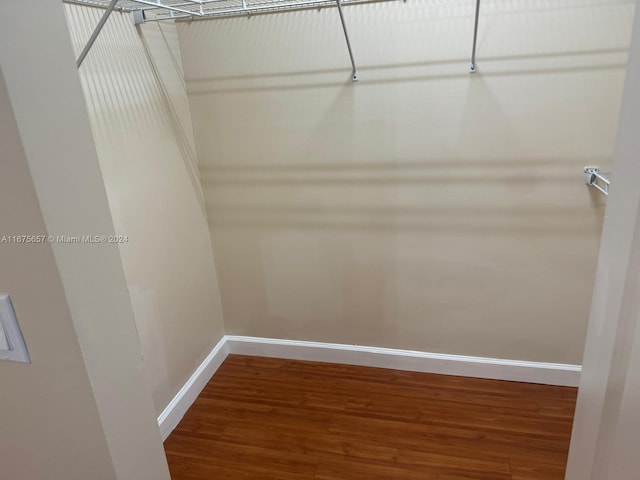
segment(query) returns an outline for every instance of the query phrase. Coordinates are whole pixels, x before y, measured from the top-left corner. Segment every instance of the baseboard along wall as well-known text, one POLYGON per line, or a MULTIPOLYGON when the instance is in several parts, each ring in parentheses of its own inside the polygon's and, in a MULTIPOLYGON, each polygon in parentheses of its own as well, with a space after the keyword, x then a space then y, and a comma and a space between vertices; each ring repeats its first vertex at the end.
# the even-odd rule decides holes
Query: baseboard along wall
POLYGON ((236 354, 346 364, 469 377, 577 387, 580 379, 581 366, 574 365, 443 354, 377 347, 279 339, 226 335, 218 343, 157 419, 163 440, 172 432, 222 363, 228 354, 236 354))
POLYGON ((229 353, 227 347, 227 338, 223 337, 205 359, 170 402, 157 419, 163 442, 176 427, 209 381, 218 369, 229 353))

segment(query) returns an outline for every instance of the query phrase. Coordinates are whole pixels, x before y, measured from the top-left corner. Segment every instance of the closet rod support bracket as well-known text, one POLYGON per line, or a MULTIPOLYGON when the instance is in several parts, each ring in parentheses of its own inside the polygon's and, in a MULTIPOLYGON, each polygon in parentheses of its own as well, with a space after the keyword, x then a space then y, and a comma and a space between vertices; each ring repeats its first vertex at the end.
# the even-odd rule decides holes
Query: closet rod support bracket
POLYGON ((478 34, 478 29, 480 9, 480 0, 476 0, 475 6, 474 19, 473 39, 471 57, 469 69, 469 73, 476 73, 477 69, 476 60, 477 40, 478 34))
POLYGON ((115 7, 119 0, 112 0, 103 14, 87 43, 78 58, 76 62, 77 69, 78 67, 79 69, 81 65, 92 47, 94 43, 115 7))
POLYGON ((353 53, 349 36, 342 8, 341 0, 336 0, 336 4, 341 22, 349 55, 352 67, 352 82, 358 82, 358 73, 356 64, 353 53))
POLYGON ((591 186, 605 195, 609 195, 610 180, 608 174, 605 174, 600 171, 599 167, 595 166, 587 166, 584 168, 585 182, 586 186, 591 186))

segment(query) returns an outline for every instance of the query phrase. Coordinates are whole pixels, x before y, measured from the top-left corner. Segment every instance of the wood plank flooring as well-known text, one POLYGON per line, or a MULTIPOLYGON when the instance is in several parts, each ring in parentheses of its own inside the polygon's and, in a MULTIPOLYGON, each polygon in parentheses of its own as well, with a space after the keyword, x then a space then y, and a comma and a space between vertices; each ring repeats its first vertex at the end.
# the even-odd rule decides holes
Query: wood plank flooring
POLYGON ((562 480, 564 475, 577 389, 333 364, 230 355, 217 372, 176 429, 164 443, 173 480, 253 480, 386 480, 405 479, 440 480, 562 480))

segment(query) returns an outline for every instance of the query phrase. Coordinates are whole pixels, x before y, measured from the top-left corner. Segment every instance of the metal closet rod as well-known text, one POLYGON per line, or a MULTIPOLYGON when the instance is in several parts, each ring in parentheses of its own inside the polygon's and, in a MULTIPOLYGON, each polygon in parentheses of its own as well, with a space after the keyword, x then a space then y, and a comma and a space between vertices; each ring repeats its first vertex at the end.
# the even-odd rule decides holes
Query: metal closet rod
MULTIPOLYGON (((300 2, 293 2, 289 4, 272 5, 254 6, 246 5, 245 0, 243 0, 243 8, 234 8, 204 13, 196 16, 183 14, 178 16, 174 16, 168 17, 183 21, 185 20, 204 19, 214 17, 241 15, 252 13, 273 13, 279 10, 295 8, 312 8, 316 6, 330 5, 333 2, 325 0, 311 0, 300 2)), ((480 13, 481 0, 475 0, 473 35, 471 57, 469 67, 469 73, 477 73, 477 68, 476 58, 478 29, 480 13)), ((336 0, 336 4, 338 8, 345 35, 351 61, 353 69, 352 74, 353 81, 357 81, 357 70, 351 47, 347 29, 341 7, 342 0, 336 0)), ((375 3, 391 0, 357 0, 355 1, 350 1, 349 4, 375 3)), ((223 1, 225 0, 202 0, 201 3, 206 4, 223 1)), ((153 9, 162 8, 155 5, 153 9)), ((187 1, 195 2, 198 0, 188 0, 187 1)), ((186 4, 180 4, 180 6, 186 6, 186 4)))
MULTIPOLYGON (((111 0, 108 6, 91 36, 77 60, 77 67, 79 69, 112 12, 115 8, 118 0, 111 0)), ((341 0, 335 0, 344 34, 352 67, 352 82, 358 82, 358 73, 344 16, 341 0)), ((326 0, 312 0, 307 2, 290 3, 291 6, 327 4, 326 0)), ((246 2, 243 0, 244 9, 238 10, 244 13, 250 13, 251 10, 256 10, 269 8, 273 10, 273 6, 246 8, 246 2)), ((134 23, 138 24, 144 22, 144 14, 139 16, 134 16, 134 23)), ((153 5, 158 6, 146 0, 134 0, 139 3, 153 5)), ((178 8, 172 7, 169 9, 181 12, 191 13, 189 11, 178 8)), ((288 4, 282 4, 278 7, 283 8, 288 4)))
MULTIPOLYGON (((335 0, 316 0, 312 2, 293 1, 287 4, 274 2, 262 1, 256 5, 251 5, 248 0, 243 2, 242 8, 234 7, 227 9, 214 9, 206 10, 207 6, 216 3, 227 2, 230 0, 184 0, 180 3, 173 3, 169 5, 163 4, 161 0, 128 0, 129 3, 136 3, 145 5, 144 10, 146 12, 157 10, 167 10, 170 14, 172 10, 179 13, 167 17, 167 19, 192 20, 203 19, 220 16, 226 16, 227 11, 246 13, 246 10, 270 10, 277 11, 283 9, 295 9, 299 4, 303 9, 306 3, 322 6, 330 6, 334 4, 335 0), (189 10, 185 7, 201 7, 196 10, 189 10)), ((401 0, 350 0, 342 3, 355 4, 388 2, 401 0)), ((84 2, 92 2, 96 0, 62 0, 69 3, 74 3, 85 4, 84 2)), ((126 11, 134 11, 137 9, 130 7, 120 7, 126 11)), ((160 19, 151 19, 148 21, 155 21, 160 19)))
MULTIPOLYGON (((303 10, 315 8, 330 7, 336 5, 336 0, 307 0, 299 1, 293 0, 289 2, 273 3, 262 3, 257 5, 253 5, 245 1, 242 7, 231 7, 231 8, 203 11, 203 13, 195 12, 186 13, 182 12, 177 13, 171 13, 165 18, 153 18, 145 19, 145 21, 160 21, 164 20, 191 21, 195 21, 204 20, 234 16, 243 16, 253 14, 257 15, 261 14, 278 13, 284 11, 290 11, 303 10)), ((399 1, 401 0, 350 0, 346 1, 342 0, 342 5, 355 5, 399 1)), ((146 8, 143 11, 166 9, 154 3, 154 7, 146 8)), ((205 0, 209 3, 221 2, 227 0, 205 0)), ((183 6, 186 4, 179 4, 183 6)))
MULTIPOLYGON (((334 5, 332 0, 318 0, 292 1, 287 3, 260 5, 253 6, 242 0, 242 7, 207 12, 203 10, 203 5, 220 2, 225 0, 187 0, 183 3, 169 5, 165 5, 156 0, 130 0, 139 4, 148 6, 150 8, 137 10, 130 10, 133 15, 135 25, 146 21, 144 10, 164 9, 170 11, 167 19, 180 20, 187 20, 211 18, 229 16, 268 13, 273 13, 278 11, 310 8, 334 5), (197 6, 201 7, 199 11, 194 11, 180 8, 184 6, 197 6)), ((108 6, 77 61, 77 68, 81 65, 111 13, 116 7, 118 0, 111 0, 108 6)), ((344 34, 352 69, 352 82, 358 82, 358 72, 342 7, 342 0, 335 0, 344 34)), ((477 41, 480 7, 480 0, 475 0, 474 26, 471 58, 469 68, 469 73, 477 73, 476 59, 477 41)), ((347 2, 351 4, 372 3, 386 0, 355 0, 347 2)), ((65 0, 70 3, 87 4, 92 3, 84 3, 80 0, 65 0)), ((151 21, 157 21, 162 19, 155 19, 151 21)))
MULTIPOLYGON (((100 2, 96 0, 62 0, 63 3, 73 4, 76 5, 94 8, 96 8, 104 11, 107 7, 104 2, 100 2)), ((113 9, 120 12, 129 12, 132 10, 122 6, 117 6, 113 9)))

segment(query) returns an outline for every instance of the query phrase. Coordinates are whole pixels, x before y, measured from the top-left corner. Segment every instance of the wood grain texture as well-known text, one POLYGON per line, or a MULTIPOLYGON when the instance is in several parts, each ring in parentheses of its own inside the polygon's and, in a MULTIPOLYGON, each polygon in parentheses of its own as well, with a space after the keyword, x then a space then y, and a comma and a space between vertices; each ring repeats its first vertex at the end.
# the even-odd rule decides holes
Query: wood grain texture
POLYGON ((563 480, 577 390, 573 388, 448 376, 346 365, 229 355, 178 426, 164 444, 173 480, 253 479, 274 480, 381 480, 404 479, 443 480, 563 480))

